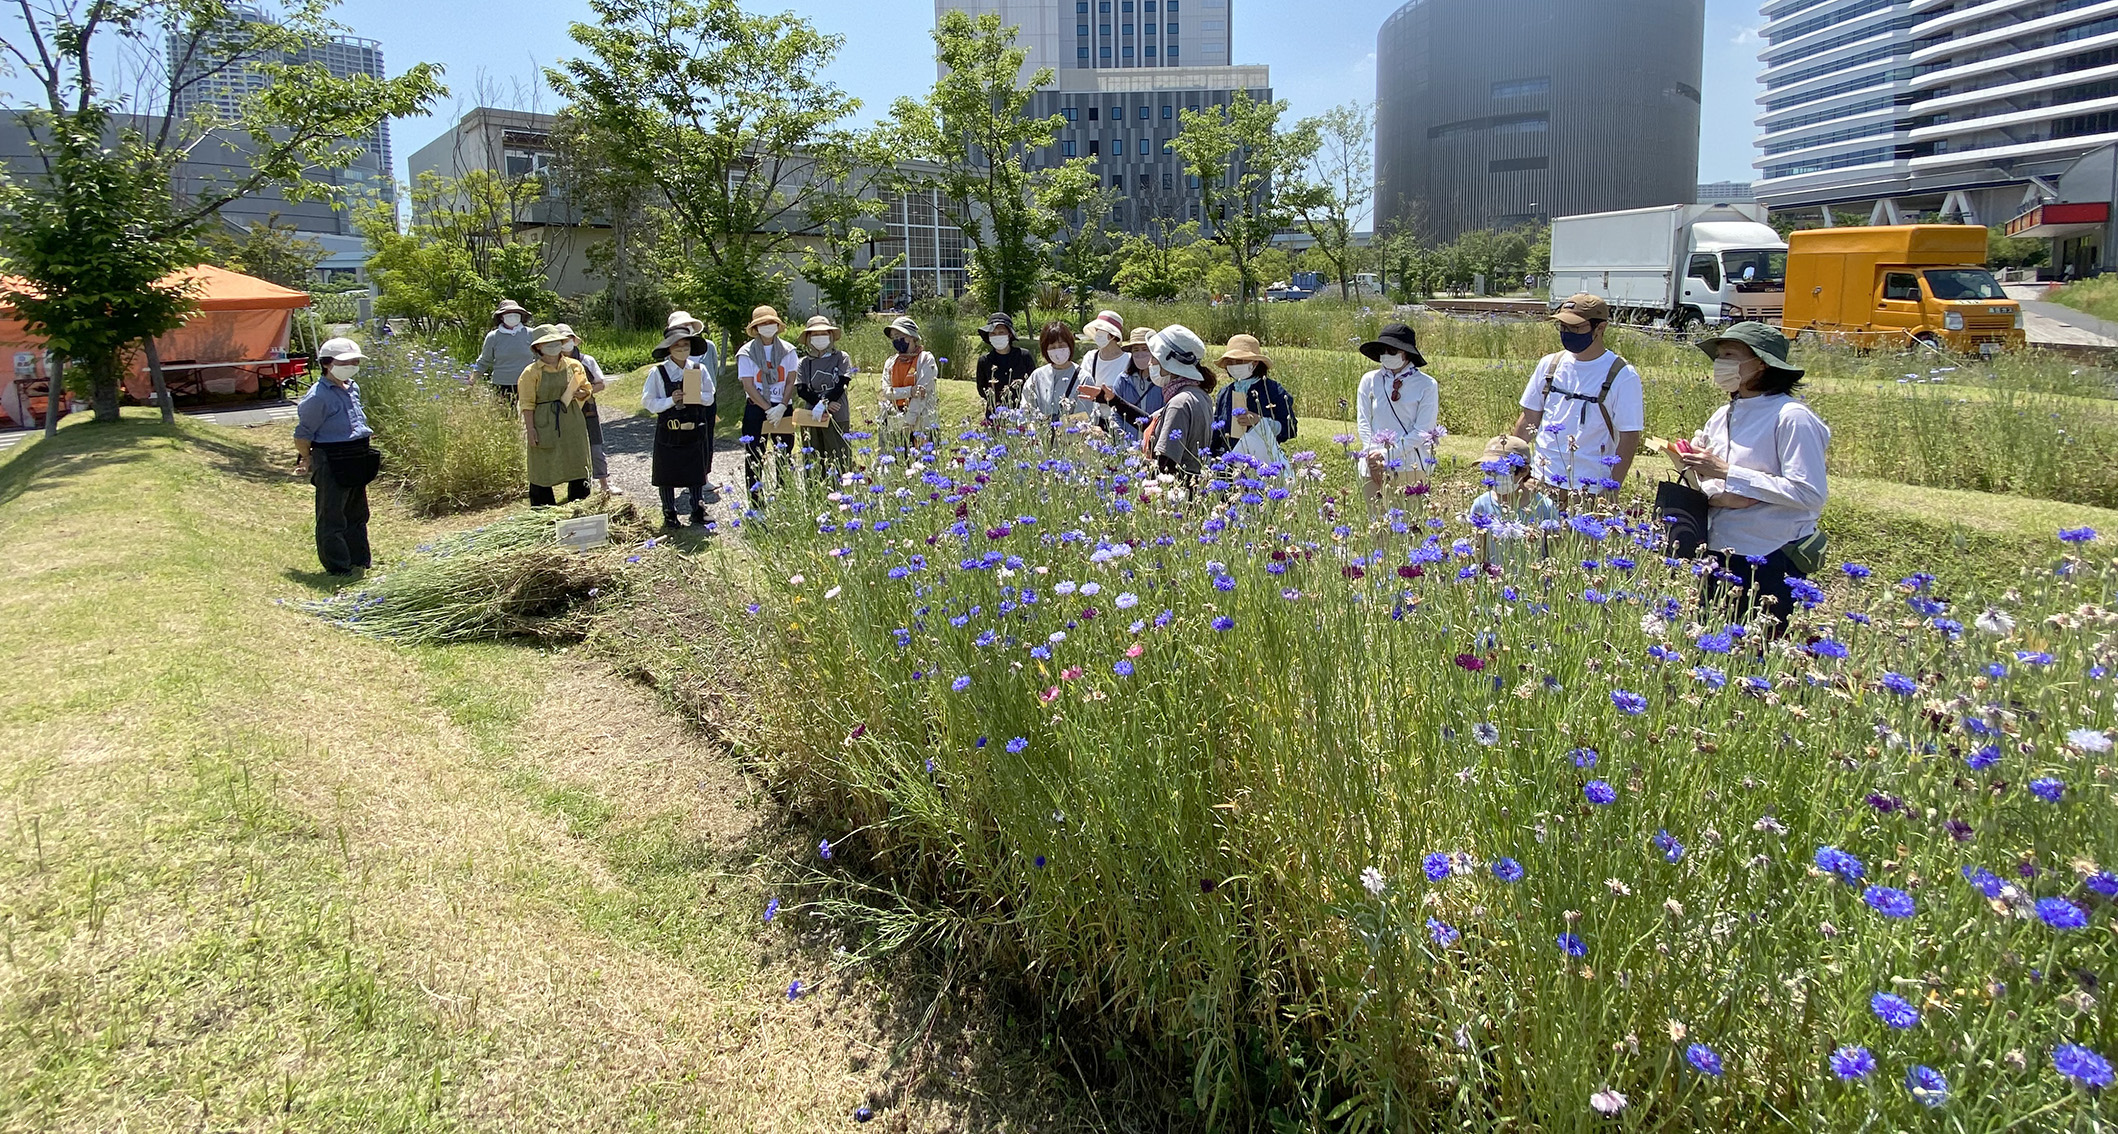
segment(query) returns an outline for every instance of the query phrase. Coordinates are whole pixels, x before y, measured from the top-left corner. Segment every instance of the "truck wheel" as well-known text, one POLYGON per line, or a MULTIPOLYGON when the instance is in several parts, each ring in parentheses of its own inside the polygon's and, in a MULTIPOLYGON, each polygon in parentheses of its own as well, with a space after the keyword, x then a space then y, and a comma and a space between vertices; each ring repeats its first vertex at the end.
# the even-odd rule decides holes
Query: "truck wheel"
POLYGON ((1679 335, 1689 335, 1704 322, 1703 317, 1698 310, 1690 308, 1683 308, 1677 315, 1671 326, 1679 335))
POLYGON ((1919 347, 1941 353, 1946 353, 1944 345, 1937 335, 1931 332, 1922 332, 1913 336, 1913 342, 1919 347))

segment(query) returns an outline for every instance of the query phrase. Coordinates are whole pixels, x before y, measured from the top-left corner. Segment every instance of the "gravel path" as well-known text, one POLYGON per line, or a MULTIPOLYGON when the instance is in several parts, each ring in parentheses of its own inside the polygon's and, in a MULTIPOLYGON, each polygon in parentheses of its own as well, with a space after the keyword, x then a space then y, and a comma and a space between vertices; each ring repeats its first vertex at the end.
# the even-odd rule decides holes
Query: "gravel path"
MULTIPOLYGON (((611 479, 614 486, 633 498, 643 512, 652 515, 659 512, 657 489, 651 484, 651 455, 656 423, 654 418, 635 414, 621 418, 605 418, 603 428, 611 479)), ((710 482, 725 501, 740 497, 743 454, 741 446, 732 438, 717 438, 710 482)))

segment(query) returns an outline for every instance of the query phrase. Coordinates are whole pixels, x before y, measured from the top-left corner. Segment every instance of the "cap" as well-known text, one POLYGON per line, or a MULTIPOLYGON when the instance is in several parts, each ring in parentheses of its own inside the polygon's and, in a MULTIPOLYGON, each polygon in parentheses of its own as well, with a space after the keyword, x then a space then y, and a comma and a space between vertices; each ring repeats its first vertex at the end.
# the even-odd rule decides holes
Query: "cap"
POLYGON ((1604 297, 1584 292, 1574 294, 1562 302, 1550 316, 1551 320, 1569 326, 1577 327, 1589 325, 1594 322, 1607 322, 1610 318, 1610 308, 1604 297))

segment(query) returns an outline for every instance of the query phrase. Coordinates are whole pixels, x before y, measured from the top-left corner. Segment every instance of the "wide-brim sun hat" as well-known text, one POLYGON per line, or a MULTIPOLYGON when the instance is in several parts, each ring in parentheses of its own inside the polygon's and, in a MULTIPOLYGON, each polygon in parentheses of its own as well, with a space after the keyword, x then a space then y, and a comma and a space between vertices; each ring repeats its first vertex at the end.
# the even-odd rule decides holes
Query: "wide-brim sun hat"
POLYGON ((1363 343, 1358 350, 1372 361, 1380 362, 1382 353, 1393 351, 1406 354, 1414 367, 1423 367, 1427 363, 1417 344, 1416 332, 1406 324, 1394 323, 1384 327, 1376 339, 1363 343))
POLYGON ((1096 331, 1103 330, 1113 341, 1123 341, 1126 337, 1124 326, 1100 315, 1083 327, 1082 334, 1083 339, 1092 339, 1096 331))
POLYGON ((492 321, 495 326, 499 326, 504 316, 511 314, 517 315, 526 323, 531 314, 525 308, 513 299, 503 299, 493 312, 492 321))
POLYGON ((1223 350, 1219 361, 1224 366, 1231 363, 1270 364, 1270 359, 1262 353, 1262 345, 1256 337, 1246 334, 1239 334, 1230 338, 1223 350))
POLYGON ((1015 334, 1016 330, 1012 317, 1006 313, 995 313, 990 315, 983 328, 984 333, 989 334, 1003 330, 1011 335, 1015 334))
POLYGON ((886 331, 894 331, 916 340, 921 339, 921 334, 917 323, 909 316, 899 316, 888 323, 886 331))
POLYGON ((785 321, 773 306, 766 305, 756 307, 750 320, 746 327, 746 332, 754 334, 758 327, 768 324, 776 324, 784 328, 785 321))
POLYGON ((1781 331, 1753 320, 1734 324, 1694 345, 1710 359, 1717 357, 1718 347, 1724 342, 1737 342, 1747 347, 1771 370, 1800 378, 1806 371, 1791 364, 1790 355, 1791 343, 1781 331))
POLYGON ((366 360, 359 343, 349 338, 343 337, 335 337, 325 341, 319 346, 316 356, 319 363, 342 362, 361 362, 366 360))
POLYGON ((678 342, 688 342, 690 346, 689 355, 694 358, 704 357, 710 347, 702 335, 693 334, 683 329, 677 329, 668 333, 662 343, 651 352, 651 356, 655 362, 665 361, 668 357, 672 346, 678 342))
POLYGON ((810 318, 806 323, 802 333, 804 338, 819 333, 825 333, 836 339, 842 334, 842 330, 826 316, 818 315, 810 318))
POLYGON ((568 338, 578 342, 580 338, 579 334, 567 323, 556 323, 552 325, 568 338))
POLYGON ((1173 325, 1155 333, 1150 342, 1150 350, 1165 372, 1176 376, 1204 381, 1200 367, 1204 361, 1205 345, 1197 334, 1182 325, 1173 325))
POLYGON ((671 332, 683 329, 687 329, 695 334, 704 332, 704 323, 687 311, 681 309, 671 312, 665 324, 665 331, 671 332))
POLYGON ((1135 327, 1126 337, 1121 345, 1128 351, 1136 349, 1150 349, 1152 338, 1155 332, 1152 327, 1135 327))
POLYGON ((549 343, 564 343, 571 335, 558 326, 550 323, 532 328, 532 341, 530 345, 533 349, 549 343))

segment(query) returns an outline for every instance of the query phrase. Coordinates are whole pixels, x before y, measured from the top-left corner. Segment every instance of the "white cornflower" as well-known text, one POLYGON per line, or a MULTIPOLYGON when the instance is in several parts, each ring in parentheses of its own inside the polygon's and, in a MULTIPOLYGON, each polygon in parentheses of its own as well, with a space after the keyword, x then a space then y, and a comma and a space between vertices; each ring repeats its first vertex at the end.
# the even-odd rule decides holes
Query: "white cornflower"
POLYGON ((1653 638, 1662 638, 1669 632, 1669 624, 1656 613, 1650 612, 1642 615, 1639 624, 1644 635, 1653 638))
POLYGON ((1600 1114, 1608 1116, 1616 1114, 1626 1106, 1628 1101, 1623 1094, 1614 1090, 1606 1089, 1592 1094, 1590 1101, 1591 1107, 1600 1114))
POLYGON ((2016 624, 2014 619, 2005 612, 1995 608, 1989 608, 1974 620, 1975 627, 1983 632, 1996 637, 2005 637, 2014 631, 2016 624))
POLYGON ((838 586, 833 586, 824 593, 824 600, 833 600, 837 598, 842 591, 842 587, 838 586))
POLYGON ((1371 895, 1379 897, 1385 889, 1386 883, 1384 876, 1376 867, 1371 865, 1363 869, 1360 878, 1362 885, 1371 895))
POLYGON ((2086 728, 2078 728, 2070 731, 2067 735, 2068 743, 2086 753, 2100 754, 2112 751, 2113 741, 2108 735, 2100 731, 2086 728))

